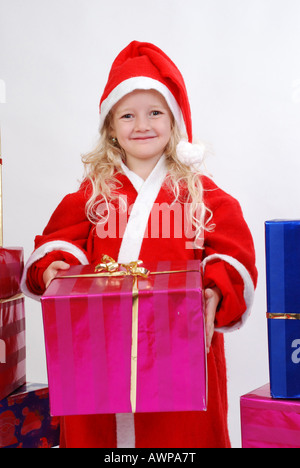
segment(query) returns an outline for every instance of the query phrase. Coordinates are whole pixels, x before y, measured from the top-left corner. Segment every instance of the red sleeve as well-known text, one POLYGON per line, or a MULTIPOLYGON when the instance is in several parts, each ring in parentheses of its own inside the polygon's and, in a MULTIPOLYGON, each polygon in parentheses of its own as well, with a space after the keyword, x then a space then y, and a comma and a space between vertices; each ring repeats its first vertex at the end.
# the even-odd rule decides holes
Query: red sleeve
POLYGON ((25 293, 26 289, 35 295, 40 295, 44 292, 45 288, 43 280, 43 273, 53 261, 61 260, 72 265, 83 263, 88 263, 87 242, 92 225, 86 215, 86 203, 89 197, 88 184, 84 183, 76 193, 69 194, 63 199, 52 215, 43 233, 35 238, 35 249, 28 261, 25 267, 25 293))
POLYGON ((216 316, 216 328, 221 330, 234 328, 242 323, 250 311, 253 299, 254 290, 257 283, 257 272, 255 264, 255 253, 253 241, 250 231, 246 223, 239 202, 219 188, 209 178, 203 178, 204 198, 206 205, 212 212, 213 216, 211 222, 213 228, 205 233, 203 262, 204 268, 204 288, 218 286, 222 293, 223 297, 221 304, 216 316))
POLYGON ((40 295, 44 293, 45 289, 45 285, 43 279, 43 275, 48 266, 55 261, 63 261, 71 265, 79 264, 79 261, 72 255, 62 251, 54 251, 46 255, 29 267, 27 271, 27 275, 26 282, 28 289, 36 295, 40 295))
POLYGON ((91 224, 86 215, 86 203, 88 199, 88 188, 87 183, 84 183, 77 192, 66 195, 52 215, 42 235, 36 236, 35 241, 35 249, 48 242, 56 240, 69 242, 86 252, 88 235, 91 228, 91 224))

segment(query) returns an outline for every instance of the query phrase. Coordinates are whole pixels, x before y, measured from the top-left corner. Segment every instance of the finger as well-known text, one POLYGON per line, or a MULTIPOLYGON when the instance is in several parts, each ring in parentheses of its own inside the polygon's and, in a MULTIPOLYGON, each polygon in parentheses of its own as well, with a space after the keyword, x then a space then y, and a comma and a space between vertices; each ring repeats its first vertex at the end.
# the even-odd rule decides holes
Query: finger
POLYGON ((215 328, 214 325, 215 317, 215 313, 217 305, 217 301, 214 293, 211 289, 207 289, 206 291, 205 289, 205 317, 206 339, 206 349, 208 354, 210 349, 210 348, 215 328))
POLYGON ((70 264, 67 263, 63 261, 54 261, 52 265, 52 269, 57 271, 60 270, 66 270, 70 268, 70 264))
POLYGON ((211 346, 212 339, 214 332, 214 324, 210 322, 207 322, 206 325, 206 349, 208 354, 211 346))
POLYGON ((68 270, 70 267, 70 265, 63 261, 57 261, 53 262, 49 270, 46 275, 46 280, 45 284, 46 290, 52 281, 57 275, 60 270, 68 270))
POLYGON ((48 280, 45 286, 46 290, 50 284, 51 283, 53 278, 52 278, 48 280))

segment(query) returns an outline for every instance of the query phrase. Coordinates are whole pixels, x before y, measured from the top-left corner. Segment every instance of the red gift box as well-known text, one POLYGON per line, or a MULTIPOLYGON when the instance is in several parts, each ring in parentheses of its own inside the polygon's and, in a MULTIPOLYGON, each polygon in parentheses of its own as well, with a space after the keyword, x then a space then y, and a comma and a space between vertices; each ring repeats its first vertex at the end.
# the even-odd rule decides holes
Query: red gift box
POLYGON ((200 411, 206 409, 206 367, 205 338, 200 268, 200 261, 191 260, 186 262, 159 262, 153 266, 144 265, 152 271, 148 277, 118 276, 104 274, 104 278, 94 274, 92 266, 74 266, 53 281, 42 298, 51 415, 176 411, 200 411), (134 309, 138 298, 138 310, 134 309))
POLYGON ((20 283, 23 270, 24 263, 23 256, 23 249, 18 247, 14 248, 4 248, 0 247, 0 299, 3 299, 11 297, 19 293, 20 291, 20 283))
POLYGON ((270 385, 267 384, 241 397, 240 401, 241 411, 242 447, 245 448, 300 448, 300 400, 273 399, 270 393, 270 385))
POLYGON ((24 299, 22 295, 18 295, 8 299, 0 299, 0 400, 4 398, 26 382, 26 356, 25 333, 25 318, 24 299))

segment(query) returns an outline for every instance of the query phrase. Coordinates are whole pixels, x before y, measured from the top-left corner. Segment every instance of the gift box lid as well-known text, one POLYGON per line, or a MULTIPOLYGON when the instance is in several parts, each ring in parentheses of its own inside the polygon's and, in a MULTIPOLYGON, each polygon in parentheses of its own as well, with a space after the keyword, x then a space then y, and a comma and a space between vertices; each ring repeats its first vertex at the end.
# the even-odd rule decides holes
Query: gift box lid
POLYGON ((25 384, 20 387, 7 397, 8 402, 11 404, 15 402, 19 402, 23 399, 30 393, 34 392, 34 393, 42 398, 43 397, 48 397, 49 393, 48 385, 43 383, 42 384, 38 383, 36 383, 26 382, 25 384))
POLYGON ((300 399, 274 399, 271 395, 270 388, 270 384, 268 383, 244 395, 240 398, 241 407, 245 407, 252 408, 283 411, 300 413, 300 399))
MULTIPOLYGON (((77 265, 71 267, 66 271, 62 271, 50 285, 41 298, 43 302, 49 298, 77 297, 86 296, 101 295, 132 294, 133 276, 118 276, 94 277, 95 271, 95 267, 91 265, 77 265)), ((184 288, 185 291, 189 289, 194 290, 201 290, 200 260, 189 260, 187 261, 162 261, 154 263, 143 264, 143 267, 149 269, 150 273, 148 278, 138 277, 138 288, 140 294, 148 294, 157 288, 161 291, 179 291, 184 288), (169 272, 177 273, 175 274, 163 274, 169 272), (161 281, 156 281, 159 275, 161 281)))
POLYGON ((269 313, 299 313, 300 307, 300 220, 270 220, 265 223, 266 259, 267 295, 267 309, 269 313))
POLYGON ((300 400, 272 399, 270 392, 270 385, 267 384, 241 397, 240 401, 241 411, 241 424, 242 448, 300 448, 300 400))

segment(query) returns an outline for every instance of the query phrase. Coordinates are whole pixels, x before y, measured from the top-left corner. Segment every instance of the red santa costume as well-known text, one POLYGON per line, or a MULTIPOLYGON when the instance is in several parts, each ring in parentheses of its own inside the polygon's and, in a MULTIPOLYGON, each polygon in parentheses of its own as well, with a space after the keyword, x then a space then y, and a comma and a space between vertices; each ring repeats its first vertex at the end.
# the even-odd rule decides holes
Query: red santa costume
MULTIPOLYGON (((194 248, 190 232, 185 225, 185 192, 183 187, 174 212, 174 195, 166 184, 168 171, 164 155, 145 181, 131 171, 122 162, 122 169, 114 175, 121 183, 118 192, 123 204, 121 210, 117 199, 111 202, 106 224, 93 224, 87 219, 86 204, 92 191, 89 180, 84 181, 77 192, 66 196, 55 211, 42 235, 35 238, 35 249, 27 263, 22 281, 23 291, 31 297, 37 298, 44 292, 43 273, 54 260, 63 260, 70 264, 97 264, 104 253, 123 263, 141 259, 147 262, 153 260, 192 259, 202 259, 204 288, 218 286, 222 293, 222 301, 217 311, 215 325, 216 329, 207 359, 208 385, 208 407, 206 412, 146 413, 108 415, 70 416, 61 419, 61 447, 124 447, 149 448, 230 447, 227 423, 227 397, 226 368, 223 333, 239 328, 246 320, 250 312, 257 279, 253 241, 238 202, 215 185, 213 181, 205 176, 201 177, 204 193, 204 202, 213 214, 212 222, 215 226, 213 230, 206 231, 202 248, 194 248), (157 208, 163 206, 163 216, 157 216, 157 208), (168 219, 167 235, 163 225, 164 219, 168 219), (124 212, 124 200, 127 208, 124 212)), ((177 122, 185 127, 191 145, 192 132, 190 110, 184 82, 177 68, 163 52, 150 44, 133 42, 121 53, 114 63, 101 102, 100 112, 102 125, 111 107, 124 96, 135 89, 155 89, 163 94, 177 122)), ((190 145, 188 152, 194 150, 190 145)))

